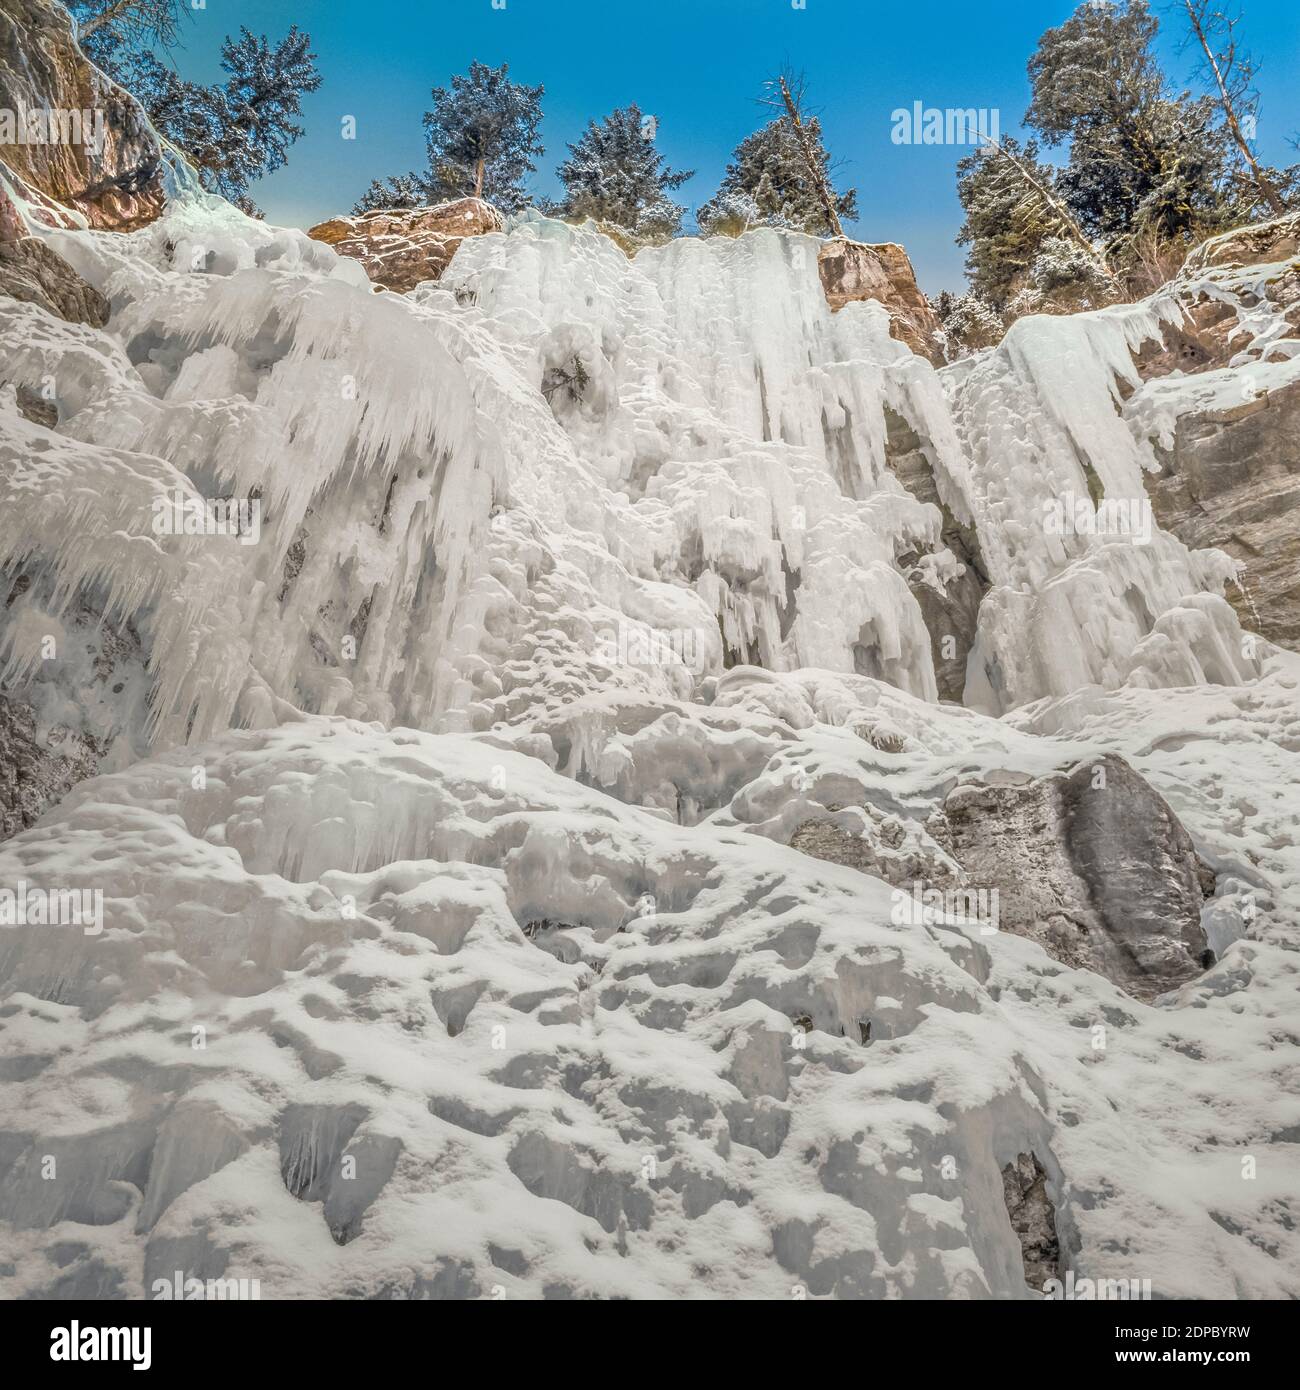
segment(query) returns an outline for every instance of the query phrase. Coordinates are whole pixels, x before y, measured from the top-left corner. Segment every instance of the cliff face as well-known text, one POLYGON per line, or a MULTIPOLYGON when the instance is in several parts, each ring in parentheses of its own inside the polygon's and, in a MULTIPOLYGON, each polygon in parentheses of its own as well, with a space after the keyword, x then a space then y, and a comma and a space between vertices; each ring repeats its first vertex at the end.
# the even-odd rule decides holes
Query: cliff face
POLYGON ((139 104, 89 63, 78 48, 68 12, 51 0, 4 0, 0 20, 0 171, 50 225, 74 225, 66 210, 83 215, 94 229, 130 230, 153 221, 162 209, 161 147, 139 104))
POLYGON ((1147 475, 1147 489, 1158 524, 1192 547, 1221 549, 1243 565, 1239 582, 1226 593, 1245 625, 1290 650, 1300 650, 1300 382, 1289 367, 1300 348, 1300 214, 1240 230, 1212 240, 1194 252, 1172 288, 1182 308, 1181 318, 1166 325, 1162 344, 1153 343, 1138 357, 1138 370, 1146 385, 1125 409, 1151 424, 1160 472, 1147 475))
POLYGON ((869 245, 843 240, 826 242, 819 253, 819 269, 827 301, 834 312, 848 303, 871 300, 882 303, 890 314, 892 336, 937 366, 942 366, 945 359, 938 342, 939 321, 917 283, 914 269, 903 247, 892 243, 869 245))

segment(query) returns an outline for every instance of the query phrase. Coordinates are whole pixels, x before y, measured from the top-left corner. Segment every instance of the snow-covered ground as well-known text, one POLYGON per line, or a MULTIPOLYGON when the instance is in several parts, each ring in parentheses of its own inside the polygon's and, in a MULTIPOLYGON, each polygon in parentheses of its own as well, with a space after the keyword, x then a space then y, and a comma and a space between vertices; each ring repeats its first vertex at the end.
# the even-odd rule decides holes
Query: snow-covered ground
MULTIPOLYGON (((1115 377, 1138 387, 1131 352, 1179 311, 1176 296, 1078 318, 1022 320, 999 351, 941 374, 893 340, 879 305, 826 309, 812 239, 769 231, 643 250, 633 262, 601 235, 533 217, 462 245, 444 278, 405 297, 373 293, 356 262, 206 198, 188 198, 138 234, 44 233, 114 305, 104 332, 0 301, 7 376, 57 400, 54 432, 0 404, 0 562, 30 578, 0 626, 5 683, 54 723, 76 710, 116 740, 110 767, 0 849, 0 884, 102 892, 103 930, 37 924, 0 929, 0 1291, 141 1297, 173 1274, 259 1278, 263 1296, 1029 1296, 1000 1170, 1030 1152, 1045 1166, 1063 1262, 1077 1277, 1150 1280, 1157 1296, 1298 1296, 1296 946, 1300 920, 1300 659, 1243 632, 1222 594, 1233 564, 1164 534, 1060 534, 1044 516, 1101 483, 1110 502, 1140 504, 1154 435, 1211 384, 1175 377, 1121 401, 1115 377), (1147 1004, 1015 935, 898 907, 911 874, 961 877, 932 821, 958 784, 1039 776, 1118 752, 1167 799, 1218 878, 1203 918, 1217 961, 1198 980, 1147 1004), (977 537, 989 581, 968 666, 967 708, 938 702, 934 650, 907 555, 941 588, 959 573, 938 508, 909 493, 890 467, 890 415, 918 436, 942 506, 977 537), (86 604, 139 632, 148 670, 124 682, 116 725, 90 697, 78 615, 86 604), (800 824, 846 807, 891 881, 788 847, 800 824), (183 506, 234 497, 257 504, 257 535, 165 534, 178 489, 183 506)), ((1261 390, 1294 368, 1273 321, 1241 309, 1261 390)))

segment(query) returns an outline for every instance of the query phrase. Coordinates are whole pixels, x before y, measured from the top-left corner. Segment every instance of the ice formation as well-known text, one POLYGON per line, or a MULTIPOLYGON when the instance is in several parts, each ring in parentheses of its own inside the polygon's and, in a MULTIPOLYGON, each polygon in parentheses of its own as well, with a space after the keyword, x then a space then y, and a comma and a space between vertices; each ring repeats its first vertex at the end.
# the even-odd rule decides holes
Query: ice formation
MULTIPOLYGON (((104 331, 0 300, 5 376, 58 406, 53 430, 0 405, 0 558, 12 587, 0 638, 4 683, 52 722, 87 713, 86 611, 139 633, 143 666, 123 687, 105 770, 0 849, 0 880, 103 890, 104 932, 21 925, 0 933, 3 1291, 143 1297, 155 1278, 257 1276, 267 1296, 1030 1296, 999 1173, 1027 1153, 1044 1164, 1064 1261, 1078 1276, 1151 1278, 1165 1296, 1300 1295, 1291 1156, 1300 1103, 1289 1089, 1300 894, 1295 798, 1300 662, 1245 633, 1222 594, 1234 565, 1165 535, 1053 531, 1043 518, 1073 497, 1139 505, 1161 424, 1214 382, 1139 385, 1132 353, 1180 312, 1177 295, 1075 318, 1022 320, 999 351, 940 373, 892 338, 880 305, 826 307, 813 239, 768 229, 625 254, 597 232, 530 215, 462 244, 444 277, 405 296, 374 293, 356 262, 189 189, 155 225, 129 235, 37 228, 113 305, 104 331), (1047 773, 1119 752, 1169 800, 1218 879, 1204 918, 1216 960, 1197 981, 1148 1004, 1018 938, 939 917, 899 921, 897 891, 909 875, 961 877, 931 821, 958 783, 1047 773), (986 589, 969 642, 965 706, 939 701, 935 654, 947 638, 921 599, 956 581, 977 554, 986 589), (790 838, 817 813, 836 815, 877 853, 875 874, 801 854, 790 838), (160 533, 160 506, 257 505, 259 536, 160 533), (901 464, 899 431, 917 440, 924 485, 901 464)), ((1247 323, 1258 390, 1299 362, 1264 320, 1247 323)))

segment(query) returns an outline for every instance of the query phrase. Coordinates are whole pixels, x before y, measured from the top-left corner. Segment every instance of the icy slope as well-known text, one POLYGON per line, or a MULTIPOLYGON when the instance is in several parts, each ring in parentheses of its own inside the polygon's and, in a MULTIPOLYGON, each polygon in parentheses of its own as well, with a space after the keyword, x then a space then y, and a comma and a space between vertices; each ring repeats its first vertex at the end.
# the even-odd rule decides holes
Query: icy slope
MULTIPOLYGON (((1300 854, 1291 838, 1294 758, 1300 746, 1293 673, 1240 693, 1163 696, 1139 691, 1041 711, 1017 729, 928 707, 864 680, 845 693, 855 720, 886 708, 931 740, 901 762, 897 793, 919 797, 957 763, 984 774, 1118 748, 1158 780, 1221 869, 1263 885, 1264 919, 1203 980, 1153 1008, 1089 973, 1062 969, 1029 942, 944 923, 901 923, 888 885, 714 821, 681 829, 480 742, 312 718, 174 753, 76 790, 46 824, 0 847, 0 878, 103 887, 107 927, 101 938, 32 926, 3 942, 8 1248, 18 1263, 3 1288, 136 1296, 170 1272, 261 1278, 267 1295, 654 1295, 1025 1296, 1018 1249, 1000 1201, 999 1168, 1030 1151, 1046 1165, 1061 1241, 1077 1277, 1150 1278, 1165 1296, 1293 1296, 1300 1288, 1292 1209, 1294 942, 1300 854), (1031 734, 1047 720, 1078 725, 1068 748, 1031 734), (1152 739, 1154 699, 1167 726, 1179 734, 1152 739)), ((863 786, 892 781, 867 741, 820 723, 787 738, 785 756, 815 785, 848 738, 858 741, 863 786)), ((757 770, 731 804, 753 803, 781 783, 780 766, 757 770)), ((735 708, 737 724, 761 736, 767 719, 735 708)))
POLYGON ((6 694, 113 739, 112 774, 78 786, 34 828, 0 845, 0 884, 103 893, 103 928, 0 926, 0 1292, 147 1296, 156 1277, 259 1277, 265 1296, 1030 1296, 1001 1171, 1027 1154, 1045 1170, 1064 1273, 1149 1280, 1166 1296, 1300 1294, 1291 1179, 1295 1044, 1297 660, 1242 632, 1220 592, 1230 564, 1165 535, 1051 534, 1044 510, 1102 484, 1111 502, 1138 502, 1151 449, 1118 411, 1134 350, 1179 309, 1173 298, 1076 320, 1025 320, 998 353, 942 376, 893 340, 877 305, 826 309, 811 239, 765 232, 624 255, 598 234, 535 218, 462 244, 441 283, 376 296, 353 261, 208 199, 186 199, 145 232, 43 234, 113 305, 104 331, 0 300, 4 374, 58 407, 53 430, 0 399, 0 557, 11 580, 0 626, 6 694), (905 907, 912 883, 963 884, 942 829, 943 801, 960 783, 1037 778, 1110 753, 1120 753, 1166 797, 1218 878, 1204 917, 1216 960, 1194 983, 1148 1004, 1010 934, 905 907), (144 661, 103 709, 86 613, 137 633, 144 661), (256 510, 256 534, 167 534, 167 509, 233 498, 256 510), (974 631, 945 631, 924 591, 945 592, 978 559, 987 590, 974 631), (971 648, 968 708, 937 702, 936 653, 959 635, 971 648), (861 871, 789 847, 821 816, 862 846, 861 871))

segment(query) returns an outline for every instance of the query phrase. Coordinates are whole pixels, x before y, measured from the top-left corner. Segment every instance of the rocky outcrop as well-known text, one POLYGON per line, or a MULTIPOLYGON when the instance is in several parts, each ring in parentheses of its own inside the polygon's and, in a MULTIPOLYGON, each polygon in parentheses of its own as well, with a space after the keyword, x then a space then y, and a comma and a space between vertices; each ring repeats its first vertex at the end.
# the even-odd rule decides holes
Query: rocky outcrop
MULTIPOLYGON (((1257 394, 1244 385, 1241 399, 1221 408, 1188 411, 1177 418, 1172 438, 1153 441, 1161 469, 1145 478, 1156 521, 1192 548, 1218 548, 1242 563, 1241 581, 1226 592, 1245 627, 1290 650, 1300 650, 1300 404, 1300 384, 1294 383, 1257 394)), ((1137 356, 1139 375, 1148 382, 1177 373, 1191 377, 1228 367, 1239 354, 1275 361, 1295 349, 1300 335, 1300 213, 1276 221, 1239 229, 1212 240, 1195 250, 1174 285, 1185 310, 1183 322, 1165 325, 1162 343, 1149 345, 1137 356), (1237 303, 1246 313, 1290 325, 1291 346, 1276 337, 1260 352, 1242 325, 1237 303), (1231 279, 1231 271, 1256 266, 1276 268, 1223 296, 1197 287, 1208 276, 1231 279)))
POLYGON ((997 928, 1037 941, 1055 959, 1071 967, 1097 972, 1145 1001, 1198 977, 1213 962, 1199 912, 1215 881, 1170 806, 1125 760, 1110 755, 1044 779, 962 784, 950 793, 943 808, 951 831, 950 850, 975 886, 999 892, 997 928))
POLYGON ((868 245, 838 238, 822 245, 818 258, 820 275, 827 301, 834 312, 851 302, 873 300, 883 304, 890 313, 892 336, 906 344, 917 354, 926 357, 937 366, 943 366, 945 358, 937 340, 941 325, 917 283, 914 270, 904 249, 895 243, 868 245))
POLYGON ((1026 1282, 1030 1288, 1041 1292, 1048 1281, 1060 1277, 1060 1245, 1055 1222, 1055 1213, 1046 1189, 1047 1173, 1035 1154, 1020 1154, 1015 1161, 1006 1165, 1001 1172, 1004 1198, 1011 1223, 1021 1247, 1026 1282))
POLYGON ((57 317, 98 327, 106 325, 109 314, 109 301, 79 275, 69 263, 38 238, 26 235, 12 203, 0 189, 0 293, 20 301, 35 304, 57 317))
POLYGON ((1239 581, 1226 592, 1245 628, 1294 651, 1300 651, 1300 383, 1295 383, 1223 410, 1189 413, 1177 419, 1172 447, 1155 446, 1162 468, 1145 481, 1158 524, 1193 548, 1218 548, 1243 563, 1239 581))
POLYGON ((308 236, 332 246, 341 254, 359 260, 376 286, 403 294, 423 282, 439 279, 464 238, 504 229, 500 212, 481 199, 465 198, 421 209, 380 211, 329 220, 309 229, 308 236))
POLYGON ((91 736, 66 729, 53 731, 44 739, 39 734, 34 709, 27 703, 0 698, 0 840, 4 840, 34 824, 39 817, 80 782, 96 774, 103 752, 91 736))
POLYGON ((75 40, 69 12, 52 0, 6 0, 0 14, 0 111, 12 117, 0 131, 0 159, 15 190, 32 204, 36 215, 53 224, 72 222, 62 210, 71 209, 85 217, 93 228, 127 231, 153 221, 164 205, 161 146, 140 105, 84 58, 75 40))

